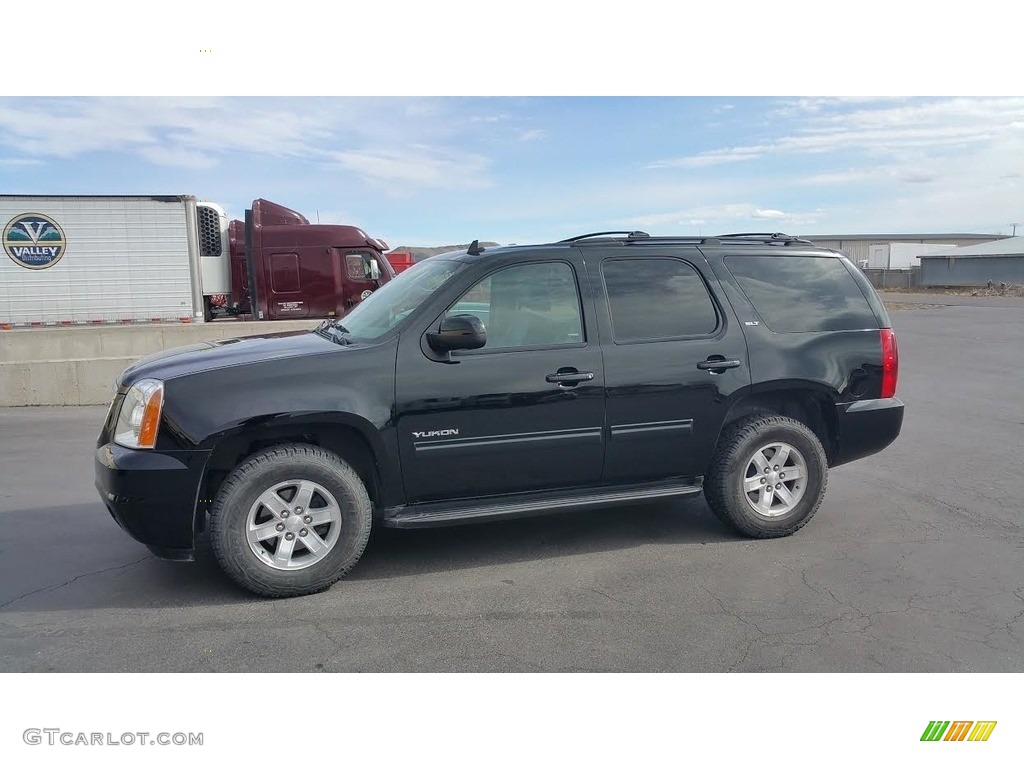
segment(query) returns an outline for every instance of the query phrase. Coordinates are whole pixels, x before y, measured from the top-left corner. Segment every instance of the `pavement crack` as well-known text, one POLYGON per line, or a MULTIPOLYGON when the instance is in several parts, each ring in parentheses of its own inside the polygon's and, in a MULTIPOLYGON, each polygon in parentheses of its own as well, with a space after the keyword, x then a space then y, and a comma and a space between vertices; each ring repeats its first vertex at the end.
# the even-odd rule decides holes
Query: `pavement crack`
POLYGON ((629 605, 623 601, 611 596, 603 591, 592 587, 588 590, 602 596, 611 601, 617 603, 626 607, 629 607, 629 605))
POLYGON ((756 643, 756 641, 752 640, 747 645, 742 656, 725 671, 732 672, 736 670, 748 659, 751 654, 756 643))
MULTIPOLYGON (((1006 622, 1005 627, 1008 634, 1012 634, 1014 632, 1015 626, 1024 616, 1024 610, 1020 610, 1013 618, 1006 622)), ((1013 595, 1020 601, 1024 602, 1024 587, 1019 587, 1013 591, 1013 595)), ((995 632, 994 631, 987 634, 985 639, 987 640, 995 632)))
POLYGON ((0 610, 12 604, 34 595, 46 592, 55 591, 68 586, 84 578, 101 574, 112 571, 122 570, 142 562, 146 560, 153 559, 154 555, 148 555, 137 560, 124 564, 97 570, 78 575, 60 584, 52 585, 27 592, 12 599, 0 604, 0 610))
POLYGON ((766 632, 754 623, 727 609, 722 599, 715 594, 703 584, 699 587, 704 590, 719 606, 723 614, 728 616, 751 628, 763 637, 767 637, 769 633, 766 632))
POLYGON ((310 623, 310 626, 321 634, 334 648, 337 653, 345 650, 344 646, 337 640, 322 626, 318 623, 310 623))
MULTIPOLYGON (((804 585, 810 589, 810 590, 820 594, 820 590, 808 582, 806 574, 806 568, 801 570, 801 579, 804 585)), ((828 593, 828 594, 836 604, 845 607, 844 605, 827 586, 820 585, 823 590, 828 593)))
POLYGON ((712 599, 717 603, 722 613, 730 617, 753 630, 761 637, 756 637, 748 642, 742 654, 726 671, 733 672, 746 662, 753 651, 759 640, 764 640, 770 636, 757 625, 734 612, 730 611, 726 606, 723 600, 704 585, 699 586, 712 599))

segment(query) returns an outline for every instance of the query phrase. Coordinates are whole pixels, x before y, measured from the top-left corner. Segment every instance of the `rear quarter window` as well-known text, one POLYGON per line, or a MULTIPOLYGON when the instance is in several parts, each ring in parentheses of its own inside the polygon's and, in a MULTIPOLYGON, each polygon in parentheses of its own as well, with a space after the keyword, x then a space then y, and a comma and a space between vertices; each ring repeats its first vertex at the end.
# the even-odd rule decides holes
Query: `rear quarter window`
POLYGON ((727 256, 723 261, 765 324, 773 331, 781 333, 856 330, 880 327, 878 321, 866 297, 842 261, 836 257, 812 256, 767 255, 763 256, 727 256))

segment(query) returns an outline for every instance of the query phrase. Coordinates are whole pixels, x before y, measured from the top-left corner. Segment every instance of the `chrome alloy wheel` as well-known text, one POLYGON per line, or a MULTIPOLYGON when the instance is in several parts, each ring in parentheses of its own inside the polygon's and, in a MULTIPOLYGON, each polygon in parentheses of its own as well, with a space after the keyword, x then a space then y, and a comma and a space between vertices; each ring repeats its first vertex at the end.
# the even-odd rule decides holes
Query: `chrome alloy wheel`
POLYGON ((755 451, 749 460, 741 482, 744 495, 748 503, 756 514, 766 517, 776 517, 789 513, 799 503, 805 492, 808 474, 806 461, 797 449, 787 443, 775 442, 764 446, 755 451))
POLYGON ((313 565, 323 559, 333 548, 339 539, 342 523, 341 509, 335 497, 321 485, 308 480, 289 480, 277 484, 262 493, 250 509, 246 521, 246 535, 251 551, 263 562, 273 568, 281 570, 299 570, 313 565))

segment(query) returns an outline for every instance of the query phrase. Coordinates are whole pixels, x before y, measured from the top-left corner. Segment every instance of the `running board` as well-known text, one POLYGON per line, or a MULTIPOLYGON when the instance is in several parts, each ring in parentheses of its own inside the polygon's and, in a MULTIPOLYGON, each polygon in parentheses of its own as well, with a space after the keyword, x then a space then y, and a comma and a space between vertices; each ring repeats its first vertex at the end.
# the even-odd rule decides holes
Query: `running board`
POLYGON ((461 524, 561 512, 580 509, 590 509, 639 502, 693 496, 702 493, 701 478, 689 478, 678 481, 639 485, 611 490, 607 488, 548 493, 542 495, 532 494, 526 498, 521 495, 487 503, 480 499, 469 502, 433 502, 386 509, 382 522, 388 528, 413 528, 461 524))

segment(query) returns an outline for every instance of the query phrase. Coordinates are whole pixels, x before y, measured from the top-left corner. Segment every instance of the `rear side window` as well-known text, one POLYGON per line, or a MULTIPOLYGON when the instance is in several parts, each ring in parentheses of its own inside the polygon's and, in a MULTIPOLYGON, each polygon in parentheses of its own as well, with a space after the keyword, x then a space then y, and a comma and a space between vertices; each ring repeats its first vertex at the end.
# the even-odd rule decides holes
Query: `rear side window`
POLYGON ((865 296, 841 260, 831 257, 797 256, 730 256, 723 260, 763 321, 772 331, 784 333, 854 330, 878 327, 878 322, 865 296))
POLYGON ((649 341, 711 334, 717 329, 718 319, 713 302, 701 277, 691 265, 674 258, 645 258, 613 259, 603 262, 602 269, 611 315, 615 343, 649 341))

